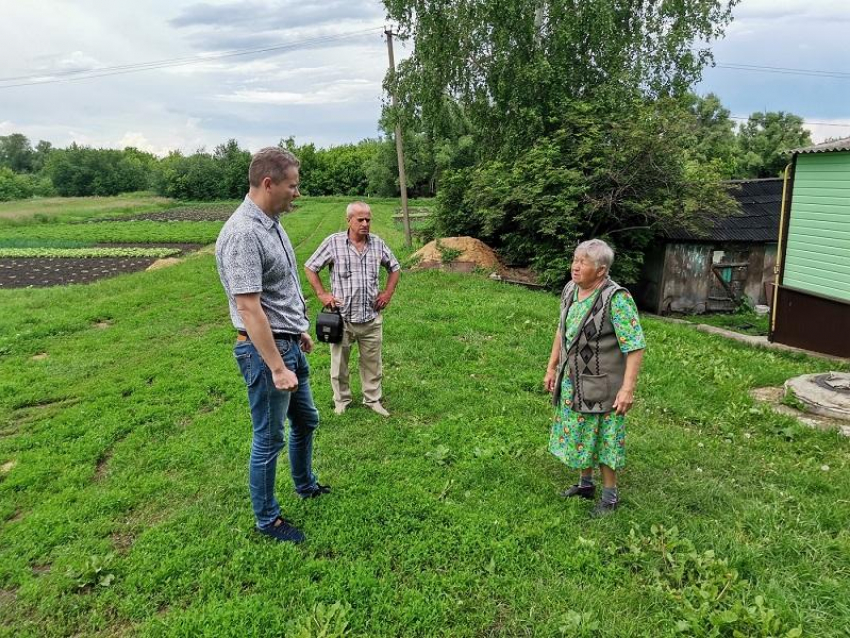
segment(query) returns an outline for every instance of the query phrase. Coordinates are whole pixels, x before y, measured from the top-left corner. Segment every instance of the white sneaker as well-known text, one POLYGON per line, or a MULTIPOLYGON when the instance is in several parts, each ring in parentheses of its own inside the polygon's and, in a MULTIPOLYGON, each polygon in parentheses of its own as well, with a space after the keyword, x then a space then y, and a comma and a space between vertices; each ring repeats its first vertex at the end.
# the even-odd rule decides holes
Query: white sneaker
POLYGON ((370 403, 364 405, 383 417, 389 417, 390 413, 384 408, 380 402, 370 403))
POLYGON ((342 415, 346 412, 348 405, 349 404, 335 404, 334 411, 335 415, 342 415))

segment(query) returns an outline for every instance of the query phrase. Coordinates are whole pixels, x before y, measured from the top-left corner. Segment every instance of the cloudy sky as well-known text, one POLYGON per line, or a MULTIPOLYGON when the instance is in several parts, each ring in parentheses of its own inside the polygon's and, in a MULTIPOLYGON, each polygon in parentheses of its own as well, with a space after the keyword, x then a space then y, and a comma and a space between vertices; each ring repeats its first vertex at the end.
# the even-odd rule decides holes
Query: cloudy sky
MULTIPOLYGON (((327 146, 376 136, 382 98, 381 82, 387 66, 383 8, 379 0, 259 0, 214 2, 150 0, 132 3, 91 0, 0 0, 0 136, 19 131, 35 142, 41 138, 63 147, 72 141, 95 146, 121 147, 131 145, 160 154, 174 148, 189 152, 201 147, 211 148, 233 136, 252 151, 294 134, 297 140, 327 146), (206 62, 166 66, 129 74, 124 67, 146 63, 193 61, 199 56, 208 56, 206 62), (221 57, 220 52, 268 49, 249 55, 221 57), (77 71, 100 77, 70 80, 77 71)), ((714 46, 717 68, 708 69, 698 92, 716 92, 734 116, 744 117, 757 110, 785 110, 804 116, 816 140, 850 135, 850 0, 742 0, 726 38, 714 46), (740 64, 785 69, 772 72, 728 68, 740 64), (820 71, 801 75, 786 69, 820 71)))

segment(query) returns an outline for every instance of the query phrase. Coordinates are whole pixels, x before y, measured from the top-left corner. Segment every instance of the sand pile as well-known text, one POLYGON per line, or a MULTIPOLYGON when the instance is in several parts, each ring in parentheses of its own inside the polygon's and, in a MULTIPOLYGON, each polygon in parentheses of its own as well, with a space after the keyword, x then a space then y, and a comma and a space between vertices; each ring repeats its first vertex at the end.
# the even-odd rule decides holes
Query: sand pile
POLYGON ((452 269, 471 270, 477 267, 487 270, 498 271, 501 267, 495 252, 480 240, 465 236, 442 238, 431 242, 424 246, 413 255, 411 259, 418 263, 417 268, 434 268, 444 265, 444 259, 441 248, 445 251, 460 251, 459 255, 451 260, 451 264, 445 264, 447 266, 451 265, 452 269))

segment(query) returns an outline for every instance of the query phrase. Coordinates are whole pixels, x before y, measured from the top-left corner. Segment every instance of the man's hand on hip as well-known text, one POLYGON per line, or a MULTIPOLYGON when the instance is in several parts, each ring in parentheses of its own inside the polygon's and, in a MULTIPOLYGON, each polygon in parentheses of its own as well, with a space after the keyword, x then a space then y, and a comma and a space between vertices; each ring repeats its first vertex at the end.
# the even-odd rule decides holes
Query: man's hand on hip
POLYGON ((281 391, 294 392, 298 389, 298 379, 294 372, 284 367, 282 370, 272 372, 273 381, 276 389, 281 391))

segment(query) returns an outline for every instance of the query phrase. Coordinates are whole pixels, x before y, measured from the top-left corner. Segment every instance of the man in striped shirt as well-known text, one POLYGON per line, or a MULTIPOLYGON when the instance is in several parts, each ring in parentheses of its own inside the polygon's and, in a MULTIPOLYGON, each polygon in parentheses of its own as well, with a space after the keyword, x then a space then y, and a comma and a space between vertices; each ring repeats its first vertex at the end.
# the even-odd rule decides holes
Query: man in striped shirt
POLYGON ((359 365, 364 405, 383 416, 390 416, 382 404, 382 312, 390 303, 400 276, 400 264, 383 240, 370 232, 371 210, 365 202, 352 202, 346 209, 348 230, 328 236, 305 264, 306 276, 323 306, 339 308, 344 320, 343 339, 339 344, 331 344, 331 378, 336 414, 343 414, 352 401, 349 379, 349 362, 351 347, 356 342, 359 346, 359 365), (328 264, 330 268, 331 292, 326 292, 318 274, 328 264), (379 270, 382 265, 389 273, 385 289, 379 292, 379 270))

